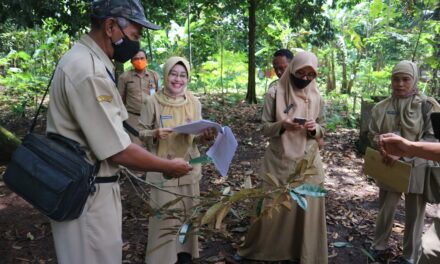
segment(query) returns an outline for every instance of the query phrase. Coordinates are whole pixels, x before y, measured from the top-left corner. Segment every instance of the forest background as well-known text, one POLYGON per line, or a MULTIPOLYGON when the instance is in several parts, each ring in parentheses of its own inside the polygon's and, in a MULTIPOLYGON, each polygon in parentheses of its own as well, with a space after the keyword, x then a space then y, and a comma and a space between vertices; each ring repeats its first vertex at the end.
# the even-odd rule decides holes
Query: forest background
MULTIPOLYGON (((327 108, 329 129, 333 130, 338 126, 357 127, 359 118, 361 100, 367 101, 376 96, 389 95, 390 71, 394 64, 403 59, 416 61, 420 68, 421 77, 419 87, 425 93, 435 96, 440 95, 439 78, 440 52, 440 4, 435 0, 414 1, 380 0, 364 1, 332 0, 296 1, 223 0, 214 2, 198 0, 163 1, 144 1, 147 18, 163 28, 158 31, 144 31, 141 45, 147 52, 150 68, 162 73, 160 66, 171 55, 185 56, 190 60, 192 67, 190 90, 206 94, 220 94, 225 101, 233 102, 244 99, 249 103, 258 103, 271 81, 276 78, 271 65, 272 55, 277 49, 287 48, 295 52, 302 49, 315 52, 319 56, 320 64, 318 83, 329 104, 327 108)), ((89 28, 89 17, 90 1, 49 0, 45 1, 21 0, 3 0, 0 12, 0 106, 14 115, 23 117, 27 108, 35 108, 58 60, 89 28)), ((118 66, 119 73, 131 66, 129 62, 118 66)))
MULTIPOLYGON (((234 174, 240 175, 235 181, 242 182, 241 174, 255 178, 258 158, 262 156, 265 144, 255 122, 240 123, 242 116, 259 115, 260 107, 251 104, 260 103, 270 83, 276 78, 271 65, 273 52, 281 48, 288 48, 295 53, 301 49, 316 52, 320 62, 319 88, 327 103, 328 145, 322 156, 328 165, 329 213, 328 217, 330 240, 336 241, 346 234, 349 242, 354 237, 343 228, 332 225, 332 220, 340 219, 339 212, 345 215, 346 209, 359 201, 349 195, 340 195, 341 189, 334 179, 352 181, 345 170, 340 173, 337 168, 351 167, 356 169, 352 174, 359 176, 362 160, 355 155, 352 149, 354 132, 343 128, 360 128, 361 106, 366 102, 372 104, 378 97, 390 95, 390 69, 402 59, 414 60, 419 65, 421 78, 418 87, 427 94, 440 98, 440 5, 437 0, 413 1, 382 0, 359 1, 342 0, 338 1, 323 0, 303 1, 220 0, 216 1, 191 0, 171 1, 143 1, 148 19, 162 27, 160 31, 144 31, 141 45, 147 52, 150 68, 162 74, 161 66, 168 57, 175 55, 187 57, 192 66, 190 89, 203 97, 209 108, 204 111, 208 118, 232 126, 240 141, 239 154, 243 155, 234 166, 227 183, 234 187, 234 174), (338 188, 338 192, 331 192, 333 188, 338 188)), ((90 1, 82 0, 3 0, 0 15, 0 161, 11 153, 6 148, 11 142, 16 146, 31 120, 59 58, 88 30, 90 1), (17 138, 2 127, 16 134, 17 138)), ((362 239, 355 238, 353 244, 366 248, 362 243, 370 230, 375 216, 368 211, 369 207, 362 204, 365 208, 354 212, 360 220, 355 222, 353 230, 362 230, 362 239)), ((39 218, 44 238, 38 239, 41 256, 47 253, 51 259, 54 254, 47 231, 47 223, 39 218)), ((124 257, 130 259, 129 255, 142 253, 145 237, 132 236, 130 242, 132 247, 124 257)), ((16 244, 17 239, 10 238, 6 243, 12 243, 17 252, 5 254, 12 259, 18 259, 25 250, 16 244)), ((138 197, 125 200, 125 210, 139 211, 138 197)), ((17 220, 26 241, 32 241, 28 234, 30 223, 17 220)), ((350 184, 356 192, 372 187, 363 181, 350 184)), ((0 193, 0 208, 5 204, 10 192, 0 193)), ((116 65, 119 73, 132 67, 129 63, 116 65)), ((354 261, 343 261, 332 254, 334 263, 361 263, 354 261)), ((1 220, 18 218, 9 213, 1 220)), ((225 184, 214 177, 204 177, 215 181, 225 184)), ((208 167, 207 176, 214 173, 208 167)), ((133 217, 128 215, 127 226, 133 217)), ((240 224, 233 229, 244 229, 240 224)), ((0 234, 5 234, 10 231, 0 230, 0 234)), ((0 166, 0 176, 5 168, 0 166)), ((377 193, 371 191, 373 199, 377 193)), ((135 229, 134 234, 142 233, 135 229)), ((356 254, 354 260, 361 258, 356 254)), ((44 123, 41 119, 40 130, 44 123)))

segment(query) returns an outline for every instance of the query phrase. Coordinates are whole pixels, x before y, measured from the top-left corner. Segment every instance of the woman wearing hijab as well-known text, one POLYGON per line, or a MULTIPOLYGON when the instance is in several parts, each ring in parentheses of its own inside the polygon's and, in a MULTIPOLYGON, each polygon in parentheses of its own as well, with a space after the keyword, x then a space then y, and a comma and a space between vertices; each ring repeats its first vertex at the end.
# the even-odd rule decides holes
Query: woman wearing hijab
MULTIPOLYGON (((296 186, 306 183, 323 186, 324 174, 316 139, 324 136, 324 117, 323 112, 324 102, 317 88, 316 79, 318 72, 318 59, 312 52, 299 52, 293 59, 279 81, 275 94, 266 94, 262 118, 264 135, 269 137, 269 145, 266 150, 259 176, 266 191, 272 188, 268 173, 277 178, 281 185, 292 183, 296 186), (308 162, 311 173, 292 177, 299 162, 304 159, 309 156, 308 162), (305 122, 294 122, 295 118, 304 118, 305 122)), ((293 261, 293 263, 310 264, 323 264, 328 263, 327 236, 325 213, 325 198, 306 197, 308 205, 306 212, 300 206, 288 196, 287 201, 289 205, 279 207, 279 210, 272 210, 271 217, 264 213, 252 224, 244 242, 237 252, 237 257, 256 260, 271 261, 293 261)), ((262 208, 268 208, 274 202, 274 196, 264 200, 262 208)))
MULTIPOLYGON (((392 71, 391 82, 392 93, 390 97, 376 104, 372 110, 371 119, 369 126, 369 136, 372 147, 377 148, 378 144, 378 135, 386 133, 394 133, 412 141, 435 141, 430 120, 434 99, 428 97, 418 90, 417 86, 418 78, 418 70, 416 64, 410 61, 404 60, 395 65, 392 71)), ((422 195, 426 160, 419 158, 409 158, 386 155, 383 162, 390 164, 399 159, 413 165, 412 175, 410 179, 409 192, 405 194, 405 224, 403 244, 403 253, 399 263, 414 263, 420 253, 421 239, 424 224, 425 204, 422 195)), ((379 210, 376 222, 375 233, 371 253, 375 258, 380 259, 384 257, 388 242, 392 229, 395 211, 402 194, 394 191, 390 188, 379 183, 379 210)))
MULTIPOLYGON (((170 159, 178 157, 188 160, 201 156, 195 142, 199 141, 212 140, 216 133, 209 129, 199 136, 173 133, 172 128, 176 126, 202 119, 200 101, 186 89, 189 80, 190 66, 186 59, 179 57, 170 57, 164 65, 164 88, 148 98, 141 108, 140 124, 144 129, 140 131, 140 139, 149 147, 151 152, 161 157, 170 159)), ((190 235, 183 244, 178 241, 176 234, 162 235, 169 232, 166 228, 181 227, 182 221, 175 219, 164 219, 161 215, 149 217, 148 240, 146 258, 146 263, 152 264, 156 263, 173 264, 177 261, 177 253, 184 252, 189 253, 195 258, 199 258, 198 235, 190 235)), ((199 183, 201 176, 201 164, 194 164, 191 173, 178 179, 171 179, 162 173, 148 172, 147 177, 148 181, 170 192, 190 196, 200 196, 199 183)), ((150 196, 150 206, 157 209, 166 203, 175 200, 178 196, 151 187, 150 196)), ((175 205, 168 209, 180 209, 188 213, 191 208, 196 205, 196 199, 184 198, 175 205)))

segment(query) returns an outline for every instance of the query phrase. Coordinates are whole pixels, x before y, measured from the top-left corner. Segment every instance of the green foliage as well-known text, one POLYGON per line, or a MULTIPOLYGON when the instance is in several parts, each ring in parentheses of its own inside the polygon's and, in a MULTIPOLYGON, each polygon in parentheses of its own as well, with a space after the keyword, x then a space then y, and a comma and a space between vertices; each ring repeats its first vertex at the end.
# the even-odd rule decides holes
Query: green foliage
POLYGON ((327 130, 331 132, 335 132, 337 128, 342 127, 349 127, 353 128, 358 126, 358 118, 360 111, 361 98, 356 96, 357 95, 340 94, 335 91, 325 96, 325 99, 327 103, 325 112, 327 124, 326 126, 327 130))
MULTIPOLYGON (((225 50, 222 54, 214 54, 208 61, 204 62, 200 68, 196 73, 199 78, 199 83, 203 88, 211 91, 218 92, 222 91, 223 88, 226 93, 231 90, 237 93, 241 90, 246 89, 247 80, 247 76, 242 73, 247 73, 246 55, 243 53, 234 53, 234 52, 225 50)), ((195 87, 198 89, 202 87, 195 87)))
MULTIPOLYGON (((349 1, 311 1, 301 0, 293 3, 280 1, 258 2, 256 14, 257 20, 256 58, 257 78, 257 95, 263 96, 272 79, 264 77, 264 73, 271 69, 272 53, 279 48, 289 48, 295 52, 302 49, 311 50, 319 55, 321 77, 319 81, 323 94, 327 85, 330 103, 327 108, 329 129, 333 130, 340 126, 356 127, 359 109, 353 109, 353 96, 360 96, 366 101, 372 96, 389 94, 389 77, 392 66, 400 60, 414 58, 422 70, 422 83, 418 86, 426 93, 440 95, 438 70, 440 63, 440 37, 439 8, 436 1, 402 2, 397 0, 349 1), (334 74, 334 88, 327 80, 334 74), (340 93, 346 93, 351 98, 338 98, 340 93)), ((224 103, 236 103, 243 100, 248 80, 248 2, 239 0, 211 2, 203 0, 187 1, 160 1, 143 1, 148 19, 162 26, 162 30, 145 32, 140 46, 149 51, 148 35, 152 47, 149 67, 162 74, 161 66, 169 56, 178 55, 191 58, 192 66, 190 89, 206 94, 222 92, 220 106, 224 103)), ((90 0, 69 1, 65 0, 40 2, 27 0, 5 0, 0 15, 0 85, 7 87, 0 99, 2 104, 8 104, 18 114, 27 106, 32 106, 41 93, 56 62, 71 44, 70 35, 76 39, 87 30, 89 23, 88 11, 90 6, 90 0)))
POLYGON ((5 87, 5 91, 0 96, 0 103, 8 105, 13 112, 19 114, 23 114, 27 106, 35 106, 39 103, 38 99, 44 92, 56 63, 60 57, 69 48, 69 39, 66 34, 49 35, 56 23, 50 19, 45 22, 43 27, 28 31, 1 34, 0 38, 5 39, 12 36, 23 36, 26 42, 19 38, 10 40, 18 42, 12 46, 19 46, 24 50, 18 51, 11 48, 6 56, 0 59, 0 72, 4 72, 0 76, 0 85, 5 87), (31 42, 33 47, 28 46, 31 42))

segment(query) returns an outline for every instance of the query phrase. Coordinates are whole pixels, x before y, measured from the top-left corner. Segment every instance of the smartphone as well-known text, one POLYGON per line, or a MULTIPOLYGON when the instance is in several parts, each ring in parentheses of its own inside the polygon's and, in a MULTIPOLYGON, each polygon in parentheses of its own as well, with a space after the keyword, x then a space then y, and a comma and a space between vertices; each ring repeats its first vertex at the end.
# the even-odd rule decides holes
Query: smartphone
POLYGON ((293 120, 294 123, 298 123, 300 125, 304 125, 306 121, 306 120, 305 118, 295 117, 293 120))
POLYGON ((432 113, 431 114, 431 121, 434 132, 435 138, 440 139, 440 112, 434 112, 432 113))

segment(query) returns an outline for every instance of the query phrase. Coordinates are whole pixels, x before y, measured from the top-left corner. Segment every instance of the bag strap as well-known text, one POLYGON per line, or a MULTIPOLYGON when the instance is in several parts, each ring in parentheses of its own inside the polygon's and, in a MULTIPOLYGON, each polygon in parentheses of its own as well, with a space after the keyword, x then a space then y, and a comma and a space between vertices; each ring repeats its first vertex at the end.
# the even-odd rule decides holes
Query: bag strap
POLYGON ((29 129, 29 134, 32 133, 36 125, 37 118, 39 114, 43 104, 45 97, 46 97, 50 87, 52 81, 58 64, 57 64, 53 72, 45 90, 45 92, 37 110, 34 116, 33 120, 29 129))

